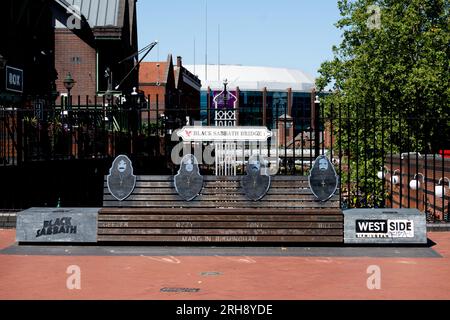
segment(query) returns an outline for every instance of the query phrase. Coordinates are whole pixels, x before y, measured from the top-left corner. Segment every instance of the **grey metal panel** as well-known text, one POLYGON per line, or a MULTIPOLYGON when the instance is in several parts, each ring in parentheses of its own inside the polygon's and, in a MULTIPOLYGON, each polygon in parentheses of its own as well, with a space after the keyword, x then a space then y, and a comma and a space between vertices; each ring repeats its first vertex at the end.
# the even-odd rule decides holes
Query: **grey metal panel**
POLYGON ((91 12, 91 7, 92 1, 85 1, 87 2, 83 2, 83 7, 81 7, 81 11, 84 12, 86 17, 90 16, 91 12))
POLYGON ((91 28, 97 27, 108 26, 118 26, 119 6, 119 2, 124 0, 66 0, 70 5, 79 7, 82 15, 86 17, 91 28))
POLYGON ((105 24, 108 25, 116 25, 117 21, 116 16, 117 0, 115 1, 111 1, 103 0, 108 3, 106 13, 106 20, 105 24))
POLYGON ((105 26, 106 24, 106 18, 107 14, 108 2, 104 0, 96 0, 99 1, 99 9, 98 11, 96 25, 99 26, 105 26))

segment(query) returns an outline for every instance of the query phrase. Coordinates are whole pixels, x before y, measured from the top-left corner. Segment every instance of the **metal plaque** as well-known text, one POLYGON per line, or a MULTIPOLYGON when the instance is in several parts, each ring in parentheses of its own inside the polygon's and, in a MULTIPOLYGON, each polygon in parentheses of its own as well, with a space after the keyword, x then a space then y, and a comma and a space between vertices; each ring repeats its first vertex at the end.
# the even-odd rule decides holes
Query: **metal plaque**
POLYGON ((6 90, 16 92, 23 93, 24 81, 24 73, 22 69, 15 68, 8 66, 6 66, 6 90))
POLYGON ((203 186, 203 178, 200 172, 198 161, 194 155, 190 154, 183 157, 181 161, 180 168, 177 175, 174 178, 174 182, 175 188, 180 197, 186 201, 190 201, 197 197, 201 191, 203 186))
POLYGON ((97 222, 99 208, 30 208, 17 214, 16 241, 21 242, 60 242, 83 243, 93 243, 97 242, 97 222))
POLYGON ((119 155, 114 161, 107 177, 107 185, 110 192, 112 196, 118 200, 122 201, 129 197, 133 191, 135 187, 136 183, 136 177, 133 173, 133 168, 131 160, 125 155, 119 155))
POLYGON ((242 187, 248 199, 255 201, 262 199, 266 194, 270 188, 271 180, 264 158, 261 155, 251 156, 248 162, 248 165, 246 169, 247 174, 243 177, 241 181, 242 187))
POLYGON ((326 156, 322 155, 316 159, 312 168, 310 172, 309 179, 309 185, 312 192, 320 201, 324 202, 328 200, 333 196, 337 189, 339 181, 339 178, 332 164, 326 156))

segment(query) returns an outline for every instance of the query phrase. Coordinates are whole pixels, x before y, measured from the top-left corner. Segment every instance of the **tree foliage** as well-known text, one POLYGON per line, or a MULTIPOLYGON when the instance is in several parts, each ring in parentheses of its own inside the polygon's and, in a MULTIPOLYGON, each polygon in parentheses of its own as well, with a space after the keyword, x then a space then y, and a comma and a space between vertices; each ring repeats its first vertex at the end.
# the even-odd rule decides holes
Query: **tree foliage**
POLYGON ((442 149, 450 149, 450 46, 449 17, 450 5, 448 0, 338 0, 341 19, 335 24, 342 32, 342 44, 333 47, 334 58, 322 64, 319 71, 320 75, 316 82, 318 89, 322 90, 328 86, 334 86, 333 93, 325 99, 325 103, 327 115, 336 119, 340 107, 343 121, 335 122, 335 135, 349 157, 350 168, 370 167, 357 173, 352 172, 352 180, 356 179, 355 173, 361 181, 363 191, 376 183, 372 167, 382 166, 385 154, 403 152, 435 153, 442 149))

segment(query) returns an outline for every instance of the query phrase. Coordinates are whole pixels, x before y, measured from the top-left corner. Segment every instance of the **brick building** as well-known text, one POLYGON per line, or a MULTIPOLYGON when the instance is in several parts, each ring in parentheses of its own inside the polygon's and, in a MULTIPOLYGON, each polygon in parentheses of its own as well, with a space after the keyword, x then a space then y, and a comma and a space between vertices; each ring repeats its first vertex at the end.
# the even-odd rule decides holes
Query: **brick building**
MULTIPOLYGON (((73 10, 78 11, 90 28, 91 36, 80 36, 71 22, 64 17, 56 20, 55 43, 55 61, 58 74, 57 89, 62 94, 67 93, 62 82, 69 72, 76 82, 71 94, 75 96, 81 96, 81 103, 93 104, 95 95, 103 95, 108 88, 108 80, 105 74, 108 67, 112 76, 112 84, 115 88, 119 83, 134 66, 135 60, 131 59, 123 63, 118 62, 138 51, 137 34, 136 0, 64 0, 63 5, 67 5, 67 11, 73 10), (89 96, 89 101, 86 101, 86 96, 89 96)), ((116 93, 129 94, 138 84, 138 74, 136 70, 120 87, 116 93)))
POLYGON ((200 119, 200 92, 201 84, 200 80, 185 68, 182 64, 182 58, 178 56, 176 65, 174 65, 172 55, 169 54, 166 61, 158 62, 142 62, 139 75, 139 87, 150 100, 151 112, 151 119, 155 119, 157 112, 160 117, 163 114, 170 117, 172 121, 176 121, 180 125, 186 124, 186 116, 191 123, 200 119))

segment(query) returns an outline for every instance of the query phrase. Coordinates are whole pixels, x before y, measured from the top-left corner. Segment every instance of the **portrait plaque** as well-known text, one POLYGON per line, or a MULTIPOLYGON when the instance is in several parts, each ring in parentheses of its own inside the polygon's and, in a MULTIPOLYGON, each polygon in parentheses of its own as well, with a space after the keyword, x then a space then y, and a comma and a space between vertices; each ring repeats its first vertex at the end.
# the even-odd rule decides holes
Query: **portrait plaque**
POLYGON ((113 162, 112 166, 107 177, 107 184, 109 191, 113 197, 120 201, 124 200, 130 196, 134 189, 136 184, 136 177, 133 173, 133 169, 131 160, 125 155, 119 155, 113 162))
POLYGON ((259 155, 254 156, 250 157, 246 170, 247 174, 243 177, 241 181, 242 187, 248 199, 255 201, 257 201, 263 198, 269 190, 271 182, 271 178, 268 172, 268 170, 263 157, 259 155))
POLYGON ((201 176, 198 162, 195 156, 190 154, 183 157, 181 161, 180 168, 177 175, 174 178, 174 182, 175 188, 180 197, 186 201, 191 201, 198 196, 202 189, 203 185, 203 177, 201 176))
POLYGON ((333 196, 336 191, 338 184, 339 179, 333 166, 326 156, 323 155, 318 157, 315 161, 313 166, 310 172, 309 179, 309 185, 312 192, 320 201, 324 202, 328 200, 333 196))

